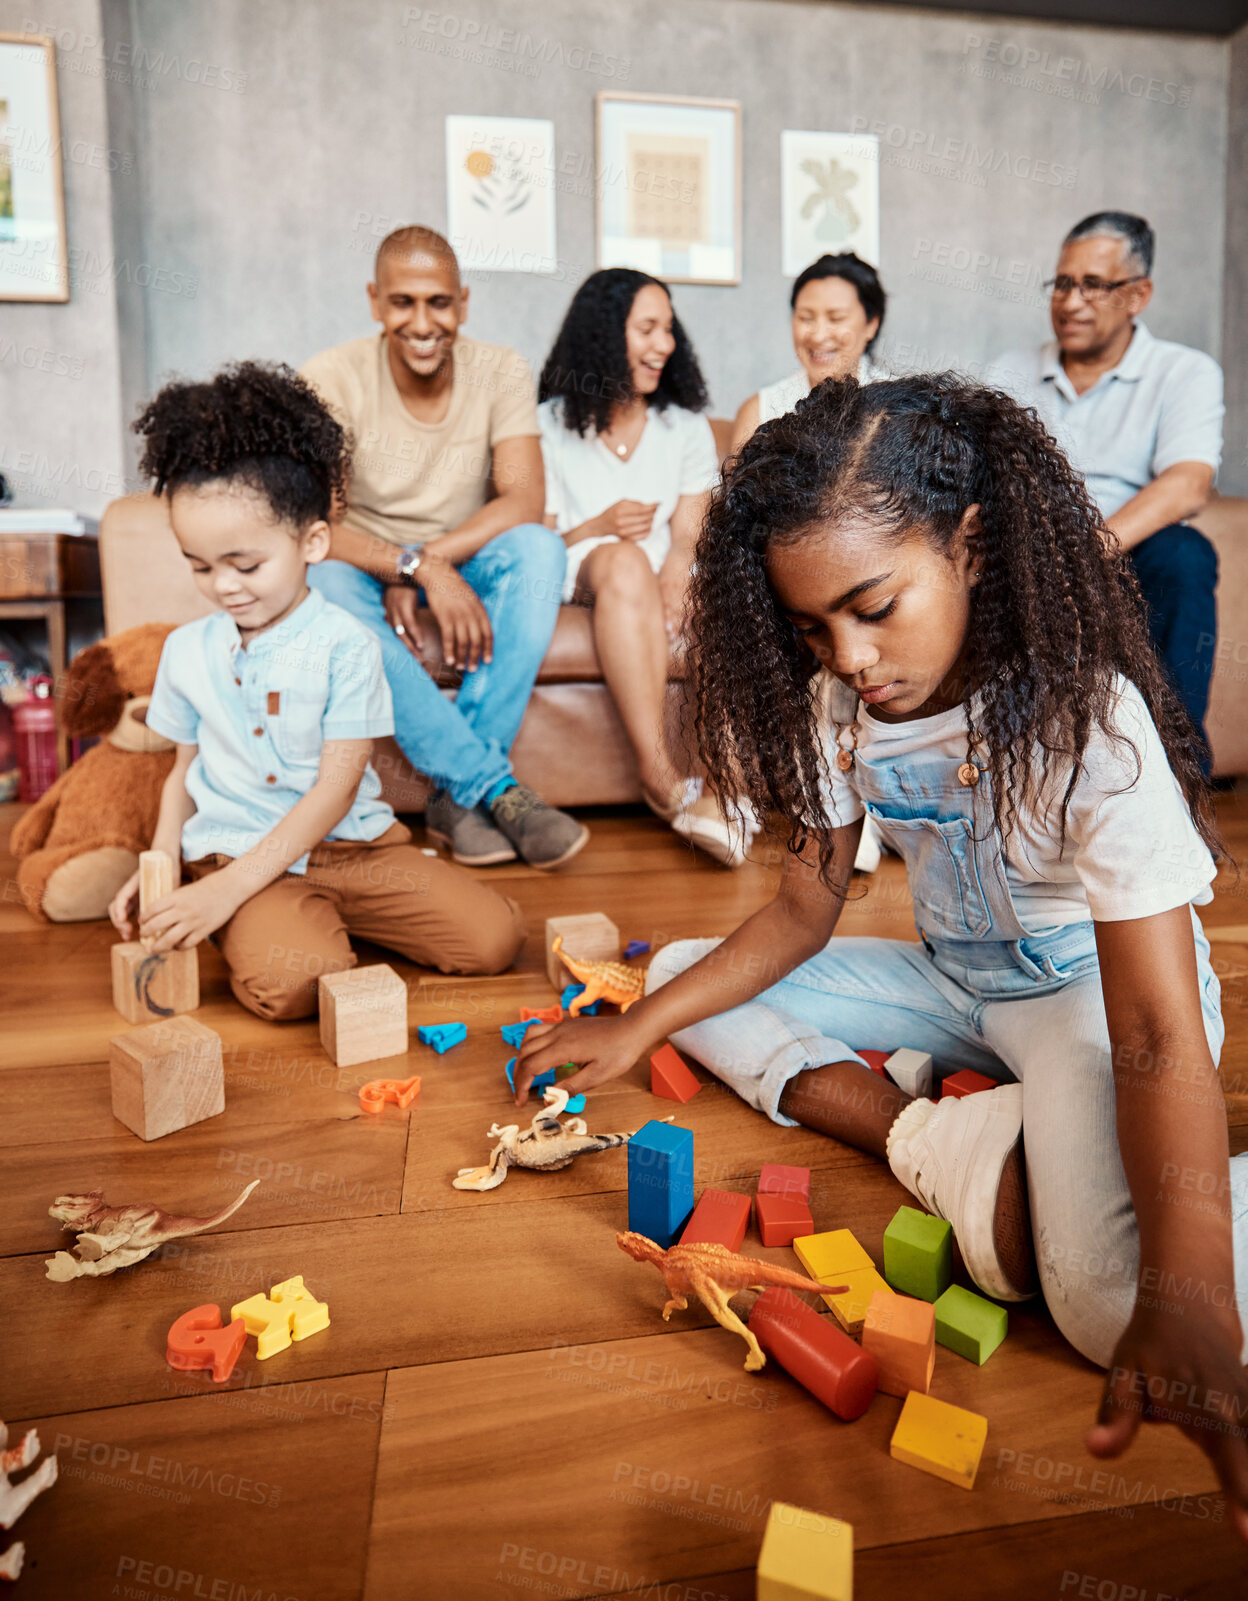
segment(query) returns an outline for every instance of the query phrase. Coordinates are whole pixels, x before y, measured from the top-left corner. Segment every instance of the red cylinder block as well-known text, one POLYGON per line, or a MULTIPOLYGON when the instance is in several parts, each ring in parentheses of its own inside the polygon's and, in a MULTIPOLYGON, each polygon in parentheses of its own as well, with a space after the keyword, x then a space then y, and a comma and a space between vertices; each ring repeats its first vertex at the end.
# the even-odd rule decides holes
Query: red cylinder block
POLYGON ((749 1326, 763 1350, 835 1414, 849 1422, 864 1414, 877 1392, 879 1367, 874 1357, 787 1289, 772 1285, 759 1296, 749 1316, 749 1326))

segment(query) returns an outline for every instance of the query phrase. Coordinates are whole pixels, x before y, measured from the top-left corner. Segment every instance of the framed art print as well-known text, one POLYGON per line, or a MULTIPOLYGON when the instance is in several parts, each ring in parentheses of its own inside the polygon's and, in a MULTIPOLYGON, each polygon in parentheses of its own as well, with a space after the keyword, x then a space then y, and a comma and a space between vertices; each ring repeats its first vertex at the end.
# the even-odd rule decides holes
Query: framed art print
POLYGON ((873 266, 879 266, 879 142, 874 136, 846 133, 784 130, 781 135, 782 200, 782 273, 794 278, 821 255, 853 252, 873 266))
POLYGON ((450 115, 446 116, 447 212, 449 241, 465 271, 505 271, 552 274, 557 271, 555 222, 554 127, 550 120, 506 117, 450 115))
POLYGON ((64 302, 70 299, 58 100, 54 40, 47 36, 0 33, 0 300, 64 302))
POLYGON ((736 285, 741 279, 741 109, 738 101, 627 94, 603 91, 597 95, 597 266, 630 266, 672 283, 736 285))

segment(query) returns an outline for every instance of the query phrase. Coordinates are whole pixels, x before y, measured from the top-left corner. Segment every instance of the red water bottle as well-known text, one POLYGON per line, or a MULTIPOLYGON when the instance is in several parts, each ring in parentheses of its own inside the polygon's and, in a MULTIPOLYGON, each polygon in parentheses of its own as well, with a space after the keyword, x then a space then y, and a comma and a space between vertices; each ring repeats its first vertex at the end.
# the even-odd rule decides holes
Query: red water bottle
POLYGON ((29 681, 32 698, 12 708, 17 747, 19 778, 18 800, 23 803, 34 802, 50 788, 58 774, 56 713, 52 693, 52 679, 44 674, 29 681))

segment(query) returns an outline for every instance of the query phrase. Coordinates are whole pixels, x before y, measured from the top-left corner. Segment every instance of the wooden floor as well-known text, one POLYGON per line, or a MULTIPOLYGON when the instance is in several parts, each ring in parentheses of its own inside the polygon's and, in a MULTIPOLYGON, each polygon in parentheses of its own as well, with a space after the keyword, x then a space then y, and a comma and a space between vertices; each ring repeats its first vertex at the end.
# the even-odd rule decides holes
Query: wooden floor
MULTIPOLYGON (((0 1092, 0 1410, 14 1431, 35 1424, 61 1476, 16 1526, 28 1549, 21 1601, 192 1598, 214 1601, 493 1601, 513 1595, 740 1601, 753 1595, 753 1572, 770 1499, 786 1499, 848 1519, 855 1529, 858 1601, 1095 1596, 1107 1601, 1244 1595, 1248 1566, 1227 1530, 1211 1469, 1173 1429, 1150 1428, 1125 1460, 1100 1471, 1081 1447, 1100 1389, 1099 1375, 1063 1343, 1043 1309, 1012 1310, 1009 1340, 982 1370, 941 1349, 932 1393, 987 1415, 990 1434, 977 1485, 969 1494, 890 1460, 887 1446, 901 1402, 881 1394, 858 1423, 841 1424, 775 1366, 746 1375, 742 1343, 693 1309, 663 1324, 661 1279, 617 1250, 613 1233, 626 1225, 626 1154, 612 1151, 550 1176, 516 1173, 489 1195, 452 1190, 455 1170, 485 1160, 490 1122, 510 1119, 498 1025, 552 998, 542 970, 541 923, 550 912, 606 911, 629 939, 725 933, 767 896, 775 872, 760 863, 734 875, 690 854, 646 815, 592 815, 593 843, 555 877, 507 867, 489 876, 522 902, 533 931, 516 972, 489 980, 445 980, 386 956, 409 982, 413 1051, 378 1068, 336 1070, 320 1050, 315 1024, 266 1025, 232 1002, 216 952, 204 949, 202 1019, 226 1042, 225 1114, 147 1146, 111 1118, 106 1047, 125 1026, 110 1004, 107 925, 36 927, 17 905, 9 857, 0 862, 0 995, 4 1027, 0 1092), (191 1215, 213 1212, 254 1176, 263 1183, 224 1228, 107 1279, 51 1284, 42 1263, 64 1240, 46 1210, 58 1193, 101 1188, 112 1203, 148 1200, 191 1215), (332 1308, 330 1330, 260 1364, 251 1340, 227 1386, 167 1368, 164 1336, 177 1315, 205 1301, 229 1305, 296 1273, 332 1308), (424 1092, 410 1111, 361 1114, 355 1086, 382 1071, 421 1073, 424 1092), (469 1041, 442 1059, 414 1042, 418 1023, 466 1021, 469 1041)), ((811 1165, 816 1228, 851 1227, 879 1262, 883 1227, 906 1195, 880 1163, 804 1129, 778 1129, 712 1081, 677 1117, 695 1133, 698 1183, 750 1192, 763 1160, 811 1165)), ((1222 1069, 1229 1089, 1248 1090, 1248 878, 1205 909, 1223 989, 1229 1036, 1222 1069)), ((889 859, 842 923, 847 931, 913 938, 901 865, 889 859)), ((627 1131, 674 1108, 652 1098, 641 1066, 590 1101, 590 1128, 627 1131)), ((1235 1150, 1248 1142, 1248 1094, 1227 1094, 1235 1150)), ((1222 805, 1233 848, 1248 858, 1248 824, 1229 797, 1222 805)), ((791 1251, 762 1249, 751 1230, 745 1250, 796 1267, 791 1251)))

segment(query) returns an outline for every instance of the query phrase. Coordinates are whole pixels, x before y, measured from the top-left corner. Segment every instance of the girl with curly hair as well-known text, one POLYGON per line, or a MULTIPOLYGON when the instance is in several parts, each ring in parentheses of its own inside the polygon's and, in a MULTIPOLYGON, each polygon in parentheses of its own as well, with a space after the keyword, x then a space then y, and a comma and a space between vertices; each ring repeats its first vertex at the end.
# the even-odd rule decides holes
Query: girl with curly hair
POLYGON ((1101 1457, 1121 1454, 1143 1419, 1175 1421, 1214 1461, 1241 1533, 1248 1538, 1248 1384, 1241 1362, 1248 1268, 1248 1156, 1229 1161, 1225 1105, 1215 1066, 1223 1039, 1219 986, 1194 906, 1209 902, 1219 842, 1196 734, 1150 648, 1137 583, 1076 473, 1036 418, 1002 394, 941 374, 860 386, 852 377, 824 383, 791 413, 761 426, 729 465, 698 546, 691 606, 701 747, 714 781, 772 819, 788 845, 778 894, 724 941, 676 941, 653 959, 645 998, 620 1016, 529 1032, 515 1079, 522 1100, 534 1073, 571 1059, 583 1067, 564 1086, 573 1094, 617 1077, 668 1035, 777 1124, 803 1123, 880 1157, 927 1210, 951 1221, 969 1275, 988 1296, 1015 1301, 1041 1291, 1060 1330, 1083 1355, 1111 1370, 1087 1448, 1101 1457), (919 940, 835 937, 864 813, 906 862, 919 940), (969 1068, 996 1087, 941 1098, 936 1080, 969 1068), (891 1083, 868 1070, 861 1047, 906 1052, 891 1083))
POLYGON ((681 632, 689 570, 708 491, 718 479, 718 451, 704 412, 708 398, 694 351, 661 281, 633 269, 613 268, 595 272, 577 290, 541 374, 538 411, 547 489, 547 524, 561 534, 569 550, 563 599, 592 606, 595 644, 604 675, 636 754, 645 801, 672 828, 732 866, 743 861, 749 832, 726 817, 715 798, 687 779, 669 750, 665 730, 665 706, 671 648, 681 632))
MULTIPOLYGON (((146 406, 134 426, 146 441, 140 468, 167 499, 173 532, 201 593, 216 610, 173 631, 163 649, 146 723, 175 744, 175 763, 164 786, 153 847, 182 862, 186 882, 149 908, 138 929, 154 953, 190 949, 213 935, 228 965, 233 992, 246 1008, 266 1018, 294 1018, 316 1012, 318 974, 354 967, 353 934, 445 972, 499 972, 511 963, 525 935, 519 908, 460 870, 418 850, 385 801, 370 761, 373 739, 394 732, 391 699, 375 634, 307 584, 308 567, 329 554, 331 508, 345 486, 349 460, 346 435, 308 383, 286 367, 242 362, 206 382, 171 382, 146 406)), ((127 940, 137 922, 138 874, 114 898, 109 917, 127 940)))

